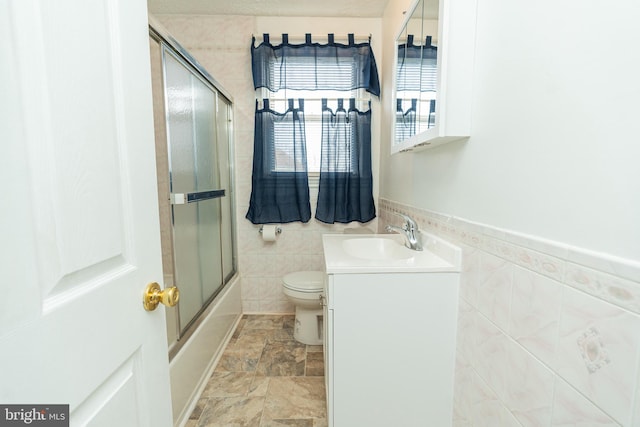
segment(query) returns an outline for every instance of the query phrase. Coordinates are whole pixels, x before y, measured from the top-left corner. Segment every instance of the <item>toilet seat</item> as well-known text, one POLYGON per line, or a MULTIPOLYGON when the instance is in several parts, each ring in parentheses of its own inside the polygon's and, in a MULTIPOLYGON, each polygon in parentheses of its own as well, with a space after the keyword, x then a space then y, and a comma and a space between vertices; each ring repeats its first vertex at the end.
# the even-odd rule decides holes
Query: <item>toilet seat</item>
POLYGON ((300 271, 296 272, 290 273, 283 277, 283 286, 288 289, 294 291, 306 293, 318 293, 323 291, 324 287, 324 273, 320 271, 300 271))

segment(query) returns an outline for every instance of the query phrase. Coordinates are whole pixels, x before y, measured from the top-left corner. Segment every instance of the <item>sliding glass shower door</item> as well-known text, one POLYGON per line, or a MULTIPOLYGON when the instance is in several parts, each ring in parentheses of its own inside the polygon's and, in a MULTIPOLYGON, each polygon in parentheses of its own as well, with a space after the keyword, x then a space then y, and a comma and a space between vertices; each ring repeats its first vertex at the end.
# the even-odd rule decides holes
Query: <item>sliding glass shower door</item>
POLYGON ((173 233, 174 282, 180 288, 180 299, 178 308, 179 334, 185 331, 219 290, 233 267, 233 262, 228 263, 229 254, 223 255, 223 248, 232 252, 230 203, 223 203, 228 191, 228 141, 227 120, 229 107, 210 84, 193 71, 189 65, 171 51, 165 47, 163 51, 165 104, 169 168, 169 185, 173 233), (226 133, 227 140, 218 141, 219 135, 224 138, 226 133), (221 174, 221 165, 226 175, 221 174))

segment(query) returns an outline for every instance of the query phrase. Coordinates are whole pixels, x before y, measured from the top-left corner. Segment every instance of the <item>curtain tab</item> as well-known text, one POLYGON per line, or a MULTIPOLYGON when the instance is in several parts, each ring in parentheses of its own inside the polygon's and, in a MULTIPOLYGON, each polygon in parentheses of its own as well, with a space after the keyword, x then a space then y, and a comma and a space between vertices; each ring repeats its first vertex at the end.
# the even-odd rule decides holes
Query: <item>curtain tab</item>
POLYGON ((349 110, 357 110, 356 107, 355 100, 356 102, 355 98, 350 98, 349 101, 349 110))
POLYGON ((288 44, 289 40, 288 42, 288 35, 287 33, 283 33, 282 36, 282 44, 288 44))
POLYGON ((409 34, 407 37, 407 47, 411 47, 413 46, 414 36, 415 35, 409 34))
POLYGON ((267 33, 263 33, 263 41, 265 44, 269 44, 270 43, 269 40, 269 34, 267 33))
POLYGON ((340 98, 337 100, 338 106, 336 111, 344 111, 343 100, 344 99, 340 98))
POLYGON ((268 110, 270 108, 269 103, 269 99, 265 98, 263 100, 263 109, 268 110))
POLYGON ((425 47, 431 47, 432 41, 432 36, 426 36, 425 45, 425 47))
POLYGON ((311 44, 312 40, 311 35, 310 33, 306 33, 305 36, 305 41, 307 44, 311 44))
POLYGON ((299 106, 299 110, 304 110, 304 98, 299 98, 298 101, 299 106))
POLYGON ((289 110, 293 110, 294 108, 294 99, 291 98, 287 100, 288 102, 288 108, 289 110))
POLYGON ((335 42, 334 38, 334 34, 333 33, 329 33, 328 36, 328 43, 330 44, 334 44, 335 42))
POLYGON ((348 36, 348 41, 350 46, 353 46, 355 43, 355 38, 353 33, 349 33, 348 36))

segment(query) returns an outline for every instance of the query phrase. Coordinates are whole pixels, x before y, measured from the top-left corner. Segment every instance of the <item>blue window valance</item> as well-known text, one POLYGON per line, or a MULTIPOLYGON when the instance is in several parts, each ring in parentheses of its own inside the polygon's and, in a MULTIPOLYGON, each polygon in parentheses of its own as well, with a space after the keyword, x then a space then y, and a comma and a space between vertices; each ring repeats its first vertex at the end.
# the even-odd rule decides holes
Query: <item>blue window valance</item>
POLYGON ((262 42, 257 46, 254 36, 251 49, 254 89, 265 88, 273 92, 284 89, 305 90, 331 90, 348 91, 358 89, 363 89, 376 96, 380 96, 380 84, 375 59, 369 42, 355 43, 354 34, 348 34, 348 44, 335 42, 334 35, 329 33, 327 44, 312 42, 311 35, 307 33, 305 43, 297 44, 290 43, 287 34, 282 34, 282 43, 277 45, 271 43, 268 34, 264 34, 262 42), (308 74, 299 72, 302 63, 314 72, 316 79, 300 78, 308 74), (290 61, 296 63, 295 67, 287 67, 290 61))

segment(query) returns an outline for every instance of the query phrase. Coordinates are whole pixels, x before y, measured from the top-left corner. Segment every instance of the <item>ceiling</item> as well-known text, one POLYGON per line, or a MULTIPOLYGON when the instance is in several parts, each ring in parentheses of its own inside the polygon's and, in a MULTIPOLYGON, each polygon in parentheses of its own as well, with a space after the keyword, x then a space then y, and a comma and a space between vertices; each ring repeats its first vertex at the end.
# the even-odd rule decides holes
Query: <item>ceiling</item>
POLYGON ((222 15, 278 16, 333 17, 368 17, 373 18, 382 16, 389 0, 148 0, 148 7, 150 12, 157 15, 164 14, 189 14, 222 15))

